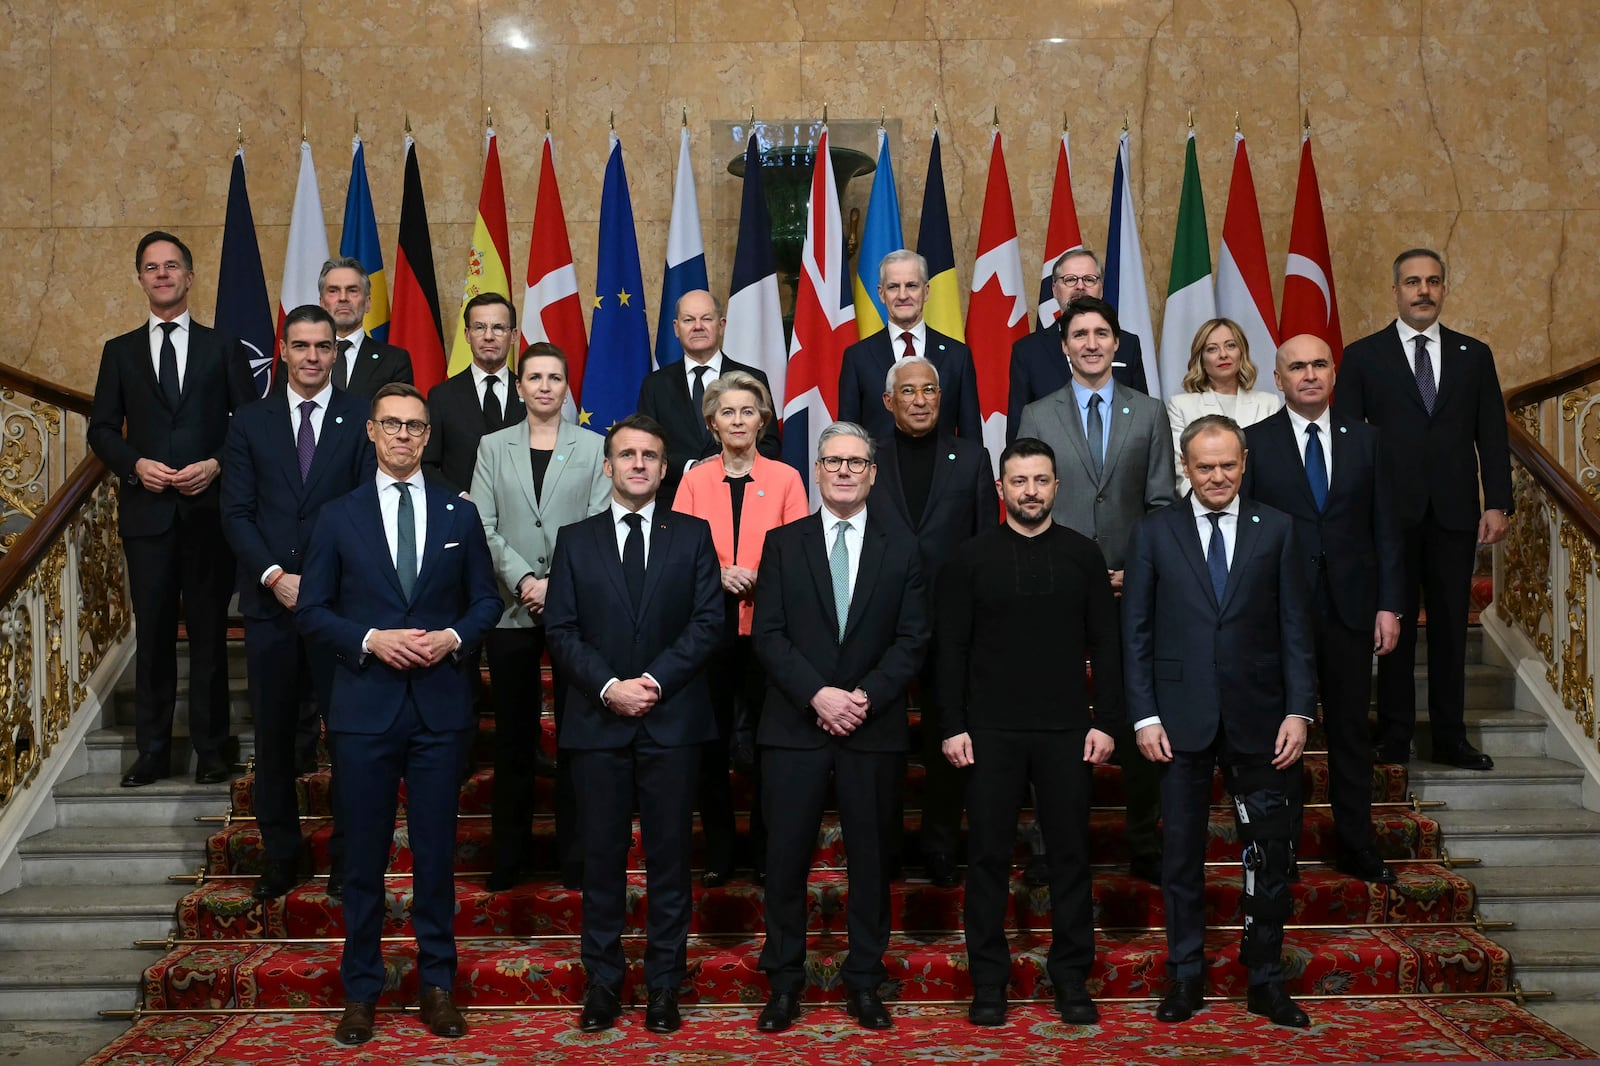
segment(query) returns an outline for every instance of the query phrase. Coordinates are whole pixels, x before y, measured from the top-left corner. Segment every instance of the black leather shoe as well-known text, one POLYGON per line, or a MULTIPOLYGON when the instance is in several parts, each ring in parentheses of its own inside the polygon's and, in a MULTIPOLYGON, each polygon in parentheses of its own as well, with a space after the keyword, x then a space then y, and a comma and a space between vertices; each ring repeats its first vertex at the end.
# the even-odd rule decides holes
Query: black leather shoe
POLYGON ((1099 1019, 1098 1010, 1089 995, 1082 978, 1067 978, 1058 986, 1055 995, 1055 1007, 1064 1023, 1076 1025, 1089 1025, 1097 1023, 1099 1019))
POLYGON ((1494 765, 1490 757, 1474 748, 1471 744, 1464 742, 1459 745, 1448 747, 1436 747, 1431 761, 1441 764, 1463 769, 1479 771, 1488 771, 1493 769, 1494 765))
POLYGON ((579 1028, 584 1032, 598 1032, 613 1028, 621 1012, 620 998, 617 991, 600 985, 591 985, 586 993, 579 1021, 579 1028))
POLYGON ((145 754, 141 754, 121 779, 121 787, 141 787, 170 776, 169 758, 145 754))
POLYGON ((759 1032, 768 1033, 782 1032, 790 1028, 801 1012, 800 1001, 796 993, 773 993, 759 1016, 756 1027, 759 1032))
POLYGON ((733 877, 732 872, 707 869, 701 874, 701 882, 704 888, 711 889, 718 888, 728 883, 733 877))
POLYGON ((1410 760, 1411 755, 1409 744, 1394 744, 1387 743, 1375 745, 1373 755, 1374 764, 1387 764, 1406 765, 1410 760))
POLYGON ((968 1011, 968 1019, 971 1024, 981 1026, 999 1026, 1004 1024, 1007 1016, 1008 1004, 1004 987, 978 987, 968 1011))
POLYGON ((367 1042, 372 1038, 375 1010, 374 1002, 347 1002, 333 1036, 337 1042, 346 1046, 352 1046, 367 1042))
POLYGON ((1280 982, 1249 986, 1247 998, 1247 1008, 1250 1013, 1265 1017, 1274 1024, 1290 1027, 1305 1028, 1310 1024, 1308 1015, 1292 1001, 1280 982))
POLYGON ((1155 1015, 1158 1021, 1173 1023, 1185 1021, 1204 1006, 1204 978, 1198 977, 1174 979, 1165 996, 1157 1008, 1155 1015))
POLYGON ((462 1014, 454 1002, 450 991, 436 986, 425 989, 419 999, 419 1013, 421 1021, 436 1036, 451 1038, 463 1037, 467 1030, 467 1024, 462 1014))
POLYGON ((1340 850, 1334 865, 1336 870, 1347 875, 1369 882, 1390 885, 1397 883, 1397 874, 1371 847, 1357 851, 1340 850))
POLYGON ((929 881, 936 887, 945 888, 953 888, 960 884, 960 878, 956 867, 945 855, 935 853, 925 857, 925 871, 929 881))
POLYGON ((341 902, 343 893, 343 875, 342 868, 336 865, 330 871, 325 887, 325 893, 330 901, 341 902))
POLYGON ((848 990, 846 1001, 847 1012, 864 1028, 876 1030, 884 1030, 892 1027, 893 1021, 876 990, 870 989, 848 990))
POLYGON ((251 893, 253 899, 263 901, 284 896, 300 881, 297 868, 297 863, 272 860, 268 860, 251 893))
POLYGON ((646 1013, 645 1024, 647 1030, 657 1033, 674 1033, 681 1028, 682 1022, 678 1004, 678 991, 673 988, 658 988, 650 991, 646 1013))
POLYGON ((1050 878, 1047 857, 1043 855, 1035 855, 1028 863, 1024 870, 1023 879, 1024 883, 1031 887, 1048 887, 1050 878))
POLYGON ((229 781, 231 777, 231 768, 225 760, 219 755, 199 755, 194 779, 196 784, 215 784, 229 781))
POLYGON ((525 880, 528 876, 525 870, 521 865, 505 868, 497 866, 488 877, 485 886, 487 892, 494 893, 503 892, 508 890, 525 880))
POLYGON ((1133 857, 1130 863, 1130 871, 1133 876, 1156 886, 1160 886, 1162 878, 1162 858, 1158 855, 1142 855, 1133 857))

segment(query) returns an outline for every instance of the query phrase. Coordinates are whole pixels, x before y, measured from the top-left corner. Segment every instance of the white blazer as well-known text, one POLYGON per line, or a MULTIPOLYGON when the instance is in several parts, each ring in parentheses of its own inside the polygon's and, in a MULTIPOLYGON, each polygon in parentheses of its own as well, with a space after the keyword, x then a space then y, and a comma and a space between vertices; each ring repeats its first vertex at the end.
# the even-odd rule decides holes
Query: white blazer
MULTIPOLYGON (((1179 443, 1183 430, 1192 422, 1205 415, 1226 415, 1216 392, 1208 390, 1200 393, 1183 393, 1172 396, 1167 405, 1174 450, 1177 494, 1180 498, 1190 490, 1190 483, 1183 473, 1183 459, 1179 443)), ((1232 417, 1243 429, 1276 413, 1283 404, 1282 398, 1275 393, 1256 390, 1243 390, 1235 395, 1232 417)))

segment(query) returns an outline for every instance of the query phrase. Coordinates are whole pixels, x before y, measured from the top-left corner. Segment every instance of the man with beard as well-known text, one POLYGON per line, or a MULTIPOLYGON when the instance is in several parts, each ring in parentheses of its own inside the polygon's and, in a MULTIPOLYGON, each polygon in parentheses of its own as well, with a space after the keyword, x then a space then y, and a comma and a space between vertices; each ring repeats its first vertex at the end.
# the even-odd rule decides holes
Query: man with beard
POLYGON ((1005 1023, 1011 962, 1005 928, 1012 850, 1024 783, 1031 785, 1048 855, 1053 934, 1047 966, 1060 1016, 1067 1024, 1094 1024, 1099 1016, 1084 984, 1095 957, 1089 845, 1092 767, 1109 759, 1123 708, 1117 610, 1103 554, 1093 541, 1051 520, 1058 484, 1053 449, 1036 438, 1020 438, 1001 453, 999 486, 1007 512, 1005 524, 970 539, 938 576, 934 657, 946 757, 955 767, 971 767, 967 793, 969 841, 964 923, 974 994, 968 1020, 987 1027, 1005 1023), (1088 680, 1077 670, 1065 671, 1066 684, 1042 690, 1037 683, 1038 666, 1053 662, 1074 663, 1088 659, 1095 681, 1092 710, 1088 680))

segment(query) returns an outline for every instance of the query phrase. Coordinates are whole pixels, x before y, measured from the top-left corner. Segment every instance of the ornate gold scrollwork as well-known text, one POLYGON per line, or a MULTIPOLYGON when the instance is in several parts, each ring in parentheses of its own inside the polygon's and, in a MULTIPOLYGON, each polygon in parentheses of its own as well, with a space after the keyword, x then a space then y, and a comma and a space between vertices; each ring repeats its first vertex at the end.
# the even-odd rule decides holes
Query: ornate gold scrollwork
POLYGON ((1593 548, 1584 532, 1576 525, 1563 518, 1560 529, 1560 542, 1568 561, 1568 576, 1566 593, 1567 627, 1561 659, 1560 695, 1563 703, 1572 710, 1587 736, 1594 738, 1594 722, 1589 708, 1593 698, 1593 680, 1588 667, 1589 649, 1587 630, 1587 600, 1588 578, 1595 561, 1593 548))
POLYGON ((1550 508, 1532 475, 1519 463, 1513 466, 1514 511, 1504 545, 1503 564, 1504 587, 1499 590, 1497 608, 1506 620, 1521 630, 1538 649, 1546 662, 1548 682, 1554 687, 1558 681, 1552 632, 1554 627, 1551 577, 1550 508))

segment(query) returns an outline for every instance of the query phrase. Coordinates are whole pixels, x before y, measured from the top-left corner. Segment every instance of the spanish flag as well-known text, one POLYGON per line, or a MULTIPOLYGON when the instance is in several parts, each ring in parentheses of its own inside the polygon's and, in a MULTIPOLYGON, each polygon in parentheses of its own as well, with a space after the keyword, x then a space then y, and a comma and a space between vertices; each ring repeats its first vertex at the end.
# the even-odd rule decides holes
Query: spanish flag
MULTIPOLYGON (((510 300, 508 227, 501 167, 494 130, 492 126, 487 129, 487 149, 485 167, 461 304, 462 312, 473 297, 487 292, 497 293, 510 300)), ((459 312, 453 327, 454 341, 450 350, 447 373, 453 375, 470 365, 472 358, 467 342, 463 317, 459 312)))

